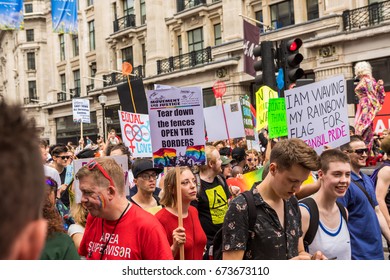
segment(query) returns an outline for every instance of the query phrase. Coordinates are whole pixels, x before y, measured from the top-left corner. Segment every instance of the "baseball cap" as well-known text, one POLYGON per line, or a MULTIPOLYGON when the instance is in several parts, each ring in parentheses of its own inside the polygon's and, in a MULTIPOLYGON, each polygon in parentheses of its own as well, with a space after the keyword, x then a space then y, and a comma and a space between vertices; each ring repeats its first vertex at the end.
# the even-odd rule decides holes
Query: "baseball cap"
POLYGON ((153 163, 151 160, 145 159, 136 159, 133 163, 132 167, 132 171, 134 178, 137 178, 139 174, 140 174, 145 171, 154 171, 158 174, 162 172, 164 170, 162 169, 153 167, 153 163))
POLYGON ((226 156, 221 156, 222 164, 222 165, 226 165, 230 163, 230 162, 233 160, 228 157, 226 156))

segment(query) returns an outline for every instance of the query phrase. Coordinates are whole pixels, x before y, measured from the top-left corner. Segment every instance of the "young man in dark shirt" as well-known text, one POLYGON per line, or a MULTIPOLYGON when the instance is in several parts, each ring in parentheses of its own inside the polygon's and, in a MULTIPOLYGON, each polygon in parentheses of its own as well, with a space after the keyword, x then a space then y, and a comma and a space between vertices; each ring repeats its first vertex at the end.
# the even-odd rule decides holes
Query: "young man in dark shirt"
POLYGON ((230 203, 223 225, 223 259, 259 259, 272 260, 301 259, 321 259, 325 257, 318 251, 313 257, 304 251, 303 242, 299 239, 302 234, 300 213, 294 193, 299 191, 301 185, 308 178, 310 171, 319 170, 319 158, 315 151, 300 139, 289 139, 278 142, 271 150, 269 172, 263 181, 252 190, 257 214, 254 232, 250 234, 248 230, 248 206, 245 198, 241 194, 230 203))

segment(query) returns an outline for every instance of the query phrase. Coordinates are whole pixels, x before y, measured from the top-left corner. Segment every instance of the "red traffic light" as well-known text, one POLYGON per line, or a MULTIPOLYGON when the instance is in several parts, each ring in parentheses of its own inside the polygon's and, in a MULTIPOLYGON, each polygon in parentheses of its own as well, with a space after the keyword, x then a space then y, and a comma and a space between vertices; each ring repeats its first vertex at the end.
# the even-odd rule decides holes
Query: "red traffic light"
POLYGON ((302 40, 299 38, 294 38, 296 39, 289 40, 287 43, 287 47, 290 52, 294 52, 298 50, 302 45, 302 40))

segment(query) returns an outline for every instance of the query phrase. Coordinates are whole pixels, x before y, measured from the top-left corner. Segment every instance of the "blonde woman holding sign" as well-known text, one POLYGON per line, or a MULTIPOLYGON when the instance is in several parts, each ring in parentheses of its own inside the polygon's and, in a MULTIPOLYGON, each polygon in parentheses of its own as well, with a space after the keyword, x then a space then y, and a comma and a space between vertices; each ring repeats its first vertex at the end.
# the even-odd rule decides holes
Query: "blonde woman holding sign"
POLYGON ((196 180, 194 175, 189 167, 178 167, 180 172, 176 172, 176 168, 170 169, 165 176, 164 183, 164 189, 160 203, 166 207, 154 214, 164 227, 173 255, 175 259, 180 259, 179 252, 180 247, 184 245, 184 260, 202 260, 207 239, 203 230, 198 217, 198 213, 196 208, 190 205, 191 201, 196 200, 197 194, 196 180), (179 209, 177 183, 180 182, 180 186, 182 205, 182 209, 179 209), (183 220, 183 226, 179 226, 178 220, 180 210, 183 220), (179 174, 179 180, 175 177, 179 174))

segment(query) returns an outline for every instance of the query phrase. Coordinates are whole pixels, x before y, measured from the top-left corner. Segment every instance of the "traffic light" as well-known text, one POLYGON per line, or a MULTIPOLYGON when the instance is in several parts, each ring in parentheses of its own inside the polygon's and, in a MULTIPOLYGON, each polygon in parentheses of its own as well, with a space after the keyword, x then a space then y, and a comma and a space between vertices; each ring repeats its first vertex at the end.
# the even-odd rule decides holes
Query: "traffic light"
POLYGON ((289 89, 291 85, 295 83, 297 79, 299 79, 304 75, 304 71, 300 68, 300 64, 303 59, 303 54, 299 53, 299 49, 302 45, 302 39, 298 38, 287 40, 282 40, 280 46, 279 50, 280 58, 280 63, 284 70, 285 84, 285 90, 289 89))
POLYGON ((263 72, 255 77, 255 83, 258 85, 266 85, 272 88, 272 89, 276 89, 275 65, 275 50, 273 47, 273 42, 269 41, 262 41, 259 47, 254 48, 253 53, 255 57, 260 57, 260 59, 254 63, 254 67, 255 71, 259 71, 263 72))

